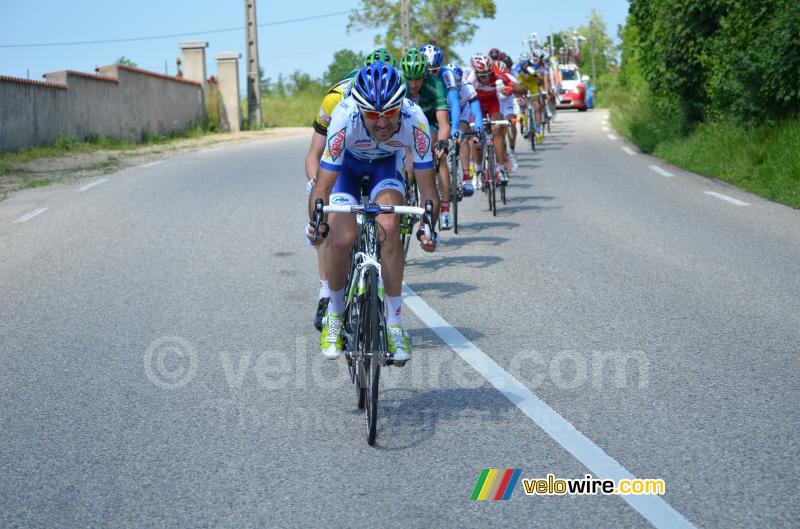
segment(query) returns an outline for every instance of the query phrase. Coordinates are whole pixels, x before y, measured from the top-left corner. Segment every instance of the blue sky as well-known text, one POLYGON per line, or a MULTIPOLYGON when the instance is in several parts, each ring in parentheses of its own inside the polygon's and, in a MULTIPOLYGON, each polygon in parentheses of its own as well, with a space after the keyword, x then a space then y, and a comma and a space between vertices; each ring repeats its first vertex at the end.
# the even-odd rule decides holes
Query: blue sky
MULTIPOLYGON (((244 2, 233 0, 138 0, 134 2, 87 0, 72 2, 61 0, 0 0, 0 20, 4 21, 0 44, 29 44, 113 39, 193 32, 243 26, 244 2)), ((244 52, 244 31, 131 42, 67 46, 14 48, 0 47, 0 75, 25 77, 28 68, 32 79, 40 79, 43 73, 68 69, 92 72, 95 66, 111 64, 121 55, 130 58, 143 68, 163 72, 167 60, 170 75, 175 73, 175 58, 181 55, 176 43, 185 40, 204 40, 209 42, 207 67, 210 75, 216 73, 215 54, 225 51, 244 52)), ((497 14, 494 20, 483 21, 471 43, 456 50, 465 58, 475 51, 497 47, 516 54, 521 48, 520 40, 535 30, 540 34, 585 23, 592 7, 601 12, 613 37, 618 24, 624 23, 628 7, 628 0, 573 0, 566 4, 555 2, 547 13, 541 13, 542 2, 515 0, 496 0, 497 14)), ((298 68, 315 76, 321 75, 331 61, 334 51, 343 48, 366 51, 373 48, 374 32, 346 34, 346 14, 327 18, 259 28, 259 52, 262 66, 273 80, 280 73, 287 74, 298 68)), ((356 7, 359 1, 326 2, 321 0, 300 0, 296 2, 262 2, 258 3, 258 24, 342 11, 356 7)))

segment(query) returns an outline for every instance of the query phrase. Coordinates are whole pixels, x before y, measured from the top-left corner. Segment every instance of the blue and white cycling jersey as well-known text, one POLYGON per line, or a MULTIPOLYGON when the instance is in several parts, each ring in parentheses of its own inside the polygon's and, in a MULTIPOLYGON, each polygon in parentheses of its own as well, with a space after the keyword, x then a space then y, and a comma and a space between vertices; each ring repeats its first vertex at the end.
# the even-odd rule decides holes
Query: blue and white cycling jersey
POLYGON ((348 96, 334 109, 328 129, 326 144, 320 164, 323 169, 340 172, 345 151, 360 161, 371 162, 391 156, 409 146, 412 152, 414 167, 418 169, 433 168, 432 153, 429 124, 420 107, 407 98, 403 102, 399 126, 394 135, 388 140, 380 142, 371 137, 364 124, 359 110, 353 98, 348 96))
POLYGON ((331 117, 325 148, 319 168, 339 173, 330 196, 330 203, 335 204, 358 204, 362 177, 369 176, 369 199, 373 201, 380 192, 387 190, 404 194, 403 162, 406 147, 411 150, 414 169, 433 169, 432 150, 429 124, 420 107, 408 99, 404 99, 397 131, 387 141, 377 141, 371 137, 364 124, 361 114, 352 97, 347 97, 335 107, 331 117))

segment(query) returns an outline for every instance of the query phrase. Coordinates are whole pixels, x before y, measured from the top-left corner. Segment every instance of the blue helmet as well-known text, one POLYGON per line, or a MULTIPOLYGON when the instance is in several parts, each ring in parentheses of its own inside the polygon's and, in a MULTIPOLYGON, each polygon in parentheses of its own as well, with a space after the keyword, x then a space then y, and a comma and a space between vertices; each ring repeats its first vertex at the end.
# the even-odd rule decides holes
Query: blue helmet
POLYGON ((463 69, 458 65, 454 63, 447 64, 445 68, 449 69, 453 74, 457 82, 461 81, 463 77, 463 69))
POLYGON ((443 60, 443 55, 441 49, 437 46, 430 44, 418 48, 426 59, 429 65, 429 68, 437 68, 441 67, 443 60))
POLYGON ((357 74, 352 83, 350 94, 354 99, 360 110, 377 111, 390 109, 402 104, 406 91, 406 85, 399 71, 389 64, 379 61, 375 61, 370 65, 363 67, 357 74))

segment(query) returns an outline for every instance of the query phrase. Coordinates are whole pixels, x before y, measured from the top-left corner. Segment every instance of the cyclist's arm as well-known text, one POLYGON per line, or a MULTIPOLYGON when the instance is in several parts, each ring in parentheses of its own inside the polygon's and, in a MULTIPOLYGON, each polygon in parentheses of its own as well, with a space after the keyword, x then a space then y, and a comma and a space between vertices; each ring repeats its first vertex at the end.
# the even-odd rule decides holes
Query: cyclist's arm
POLYGON ((471 114, 472 114, 474 121, 475 131, 481 131, 483 126, 482 115, 479 99, 477 97, 469 101, 471 114))
MULTIPOLYGON (((416 169, 416 180, 421 200, 421 205, 424 205, 429 199, 433 204, 433 217, 435 226, 439 217, 439 199, 437 189, 435 183, 434 171, 431 167, 427 169, 416 169)), ((423 248, 432 252, 436 245, 427 245, 423 244, 423 248)))
POLYGON ((322 199, 325 205, 328 205, 330 194, 334 186, 340 172, 320 167, 317 172, 316 177, 316 181, 309 198, 308 210, 309 218, 313 220, 313 215, 315 208, 315 203, 318 198, 322 199))
POLYGON ((454 132, 458 129, 458 125, 460 114, 460 110, 458 89, 456 87, 447 90, 447 99, 449 107, 450 123, 450 130, 454 132))
POLYGON ((326 135, 321 134, 316 131, 312 135, 311 143, 305 161, 305 167, 306 175, 309 181, 316 177, 320 161, 325 147, 326 135))
POLYGON ((439 128, 438 137, 441 139, 447 138, 450 132, 449 113, 447 110, 436 110, 436 117, 439 128))

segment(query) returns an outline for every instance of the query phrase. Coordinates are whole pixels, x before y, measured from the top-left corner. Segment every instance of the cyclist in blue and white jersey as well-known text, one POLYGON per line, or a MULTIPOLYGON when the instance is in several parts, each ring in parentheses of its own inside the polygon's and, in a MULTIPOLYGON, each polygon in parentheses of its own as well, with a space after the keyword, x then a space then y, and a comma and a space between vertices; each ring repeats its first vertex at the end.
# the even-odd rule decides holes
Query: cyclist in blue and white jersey
MULTIPOLYGON (((434 205, 434 218, 438 215, 439 202, 434 180, 430 126, 420 107, 406 98, 406 87, 399 71, 388 64, 377 61, 361 69, 352 84, 350 94, 334 109, 328 129, 325 149, 309 200, 309 218, 313 218, 315 202, 319 197, 327 204, 359 204, 361 177, 370 176, 370 200, 383 205, 404 205, 404 179, 397 169, 396 155, 410 148, 422 203, 430 199, 434 205)), ((320 342, 322 353, 329 359, 338 358, 343 350, 342 330, 346 281, 351 252, 356 236, 356 220, 351 214, 330 214, 326 221, 331 229, 327 238, 326 267, 330 296, 320 342)), ((411 356, 409 339, 402 325, 400 313, 402 304, 401 291, 405 260, 400 237, 399 218, 395 215, 383 215, 377 218, 382 231, 381 261, 386 299, 389 352, 396 361, 410 360, 411 356)), ((423 236, 420 241, 423 250, 430 252, 436 250, 436 241, 423 236)), ((305 234, 311 241, 314 229, 308 226, 305 234)))
MULTIPOLYGON (((453 74, 459 95, 459 129, 462 133, 469 130, 470 122, 474 120, 474 130, 480 134, 474 140, 480 142, 483 120, 480 105, 476 90, 472 84, 463 82, 464 76, 462 68, 456 64, 450 64, 445 67, 453 74)), ((473 196, 474 188, 471 181, 469 168, 470 162, 470 146, 466 137, 461 137, 460 158, 463 175, 463 187, 464 197, 473 196)))

